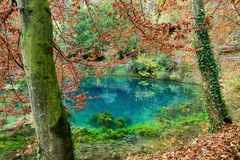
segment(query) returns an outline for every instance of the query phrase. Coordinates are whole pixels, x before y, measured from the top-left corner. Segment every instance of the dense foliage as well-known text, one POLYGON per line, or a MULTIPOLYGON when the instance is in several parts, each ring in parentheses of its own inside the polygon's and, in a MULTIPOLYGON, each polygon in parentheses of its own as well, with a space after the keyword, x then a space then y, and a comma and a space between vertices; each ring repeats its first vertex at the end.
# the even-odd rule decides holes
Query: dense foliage
POLYGON ((167 80, 180 81, 181 77, 180 76, 176 71, 177 71, 176 64, 170 57, 170 55, 164 55, 160 54, 161 55, 157 56, 152 57, 143 55, 138 56, 136 60, 133 60, 131 64, 130 65, 130 70, 134 73, 142 77, 152 78, 156 78, 162 80, 167 80))

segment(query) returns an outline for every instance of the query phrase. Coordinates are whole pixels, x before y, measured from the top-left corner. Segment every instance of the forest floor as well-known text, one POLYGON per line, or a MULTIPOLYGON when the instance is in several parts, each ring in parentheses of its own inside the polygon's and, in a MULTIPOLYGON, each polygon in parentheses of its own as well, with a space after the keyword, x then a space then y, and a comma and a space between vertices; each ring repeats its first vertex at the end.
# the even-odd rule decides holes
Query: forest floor
POLYGON ((235 125, 228 125, 230 126, 225 126, 223 130, 220 132, 212 134, 205 135, 200 137, 189 144, 184 146, 180 148, 174 149, 168 152, 167 152, 160 156, 158 155, 151 155, 133 156, 129 156, 127 160, 240 160, 240 127, 235 125))
MULTIPOLYGON (((129 156, 126 160, 240 160, 240 127, 235 125, 228 125, 230 126, 225 126, 223 130, 217 133, 206 133, 198 138, 192 141, 188 145, 184 145, 181 147, 179 147, 163 154, 148 154, 144 153, 141 155, 138 154, 134 156, 129 156)), ((23 149, 27 146, 22 141, 30 142, 30 143, 34 141, 34 136, 31 136, 33 131, 27 130, 23 131, 25 139, 21 138, 21 136, 19 140, 19 135, 17 136, 11 137, 11 144, 13 143, 15 144, 8 147, 18 148, 18 150, 21 146, 24 151, 12 152, 10 153, 8 158, 0 156, 0 159, 26 159, 31 160, 29 159, 34 159, 35 152, 31 152, 31 156, 25 153, 26 149, 23 149)), ((122 160, 122 158, 114 160, 122 160)), ((4 148, 8 146, 3 145, 4 148)))

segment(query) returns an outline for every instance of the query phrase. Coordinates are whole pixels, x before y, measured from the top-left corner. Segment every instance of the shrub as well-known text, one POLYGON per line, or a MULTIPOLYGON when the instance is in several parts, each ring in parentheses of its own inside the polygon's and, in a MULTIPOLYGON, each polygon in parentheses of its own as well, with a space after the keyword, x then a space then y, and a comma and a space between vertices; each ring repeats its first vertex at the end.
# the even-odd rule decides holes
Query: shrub
POLYGON ((156 77, 161 80, 169 80, 169 74, 165 69, 161 69, 160 71, 156 73, 156 77))
POLYGON ((172 72, 176 69, 176 63, 172 61, 170 55, 159 55, 156 57, 148 57, 144 55, 139 55, 136 60, 132 61, 130 65, 130 70, 134 73, 142 77, 155 78, 157 78, 163 80, 170 80, 177 81, 181 79, 180 74, 179 76, 176 72, 172 72))
POLYGON ((170 76, 169 75, 170 80, 175 81, 180 81, 181 79, 180 75, 175 72, 172 72, 170 76))

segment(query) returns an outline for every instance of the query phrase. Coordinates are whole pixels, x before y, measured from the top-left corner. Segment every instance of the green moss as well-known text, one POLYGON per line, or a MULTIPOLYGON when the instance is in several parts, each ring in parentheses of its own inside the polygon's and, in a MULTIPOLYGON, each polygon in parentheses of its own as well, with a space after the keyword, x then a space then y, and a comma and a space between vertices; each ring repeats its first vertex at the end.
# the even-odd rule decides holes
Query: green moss
POLYGON ((75 144, 80 143, 88 143, 90 144, 98 142, 107 142, 111 143, 117 140, 124 138, 129 135, 132 134, 132 131, 126 128, 122 128, 116 129, 115 130, 106 128, 96 129, 76 128, 78 129, 74 129, 72 133, 75 144))
POLYGON ((156 137, 160 135, 160 134, 159 130, 160 131, 158 128, 154 128, 149 126, 148 127, 144 126, 144 127, 137 128, 139 129, 135 131, 141 136, 146 137, 156 137))
POLYGON ((21 132, 15 134, 7 133, 1 133, 0 136, 0 159, 2 160, 9 159, 9 155, 14 152, 19 151, 20 151, 24 150, 27 146, 27 144, 35 142, 34 141, 35 137, 32 132, 28 132, 30 131, 28 130, 24 128, 24 129, 20 131, 21 132))
POLYGON ((191 103, 183 104, 175 106, 173 106, 161 107, 158 112, 156 118, 159 120, 163 119, 168 120, 176 119, 176 118, 190 115, 201 112, 201 111, 205 111, 203 103, 200 103, 204 101, 199 101, 199 103, 191 103))
POLYGON ((207 124, 209 120, 206 112, 201 112, 187 116, 183 116, 173 120, 172 123, 173 125, 177 126, 196 125, 200 125, 207 124))
POLYGON ((60 118, 59 116, 59 119, 58 120, 53 127, 52 125, 50 129, 51 131, 52 132, 59 137, 64 139, 65 141, 65 145, 69 147, 72 145, 71 135, 68 134, 71 134, 70 127, 70 126, 66 117, 63 113, 60 118))
MULTIPOLYGON (((51 132, 59 138, 63 139, 64 146, 66 147, 65 151, 68 152, 65 154, 65 158, 68 159, 73 159, 73 153, 72 155, 73 149, 73 142, 72 142, 70 126, 67 120, 67 119, 63 113, 62 115, 55 124, 55 125, 50 127, 51 132)), ((38 155, 41 155, 39 154, 40 152, 38 151, 38 155)), ((40 137, 39 140, 41 140, 40 137)), ((41 148, 38 149, 41 150, 41 148)))
POLYGON ((126 137, 126 135, 130 133, 127 129, 119 129, 115 130, 109 129, 110 130, 106 130, 102 135, 97 137, 97 139, 105 141, 106 140, 116 140, 121 139, 125 137, 126 137))

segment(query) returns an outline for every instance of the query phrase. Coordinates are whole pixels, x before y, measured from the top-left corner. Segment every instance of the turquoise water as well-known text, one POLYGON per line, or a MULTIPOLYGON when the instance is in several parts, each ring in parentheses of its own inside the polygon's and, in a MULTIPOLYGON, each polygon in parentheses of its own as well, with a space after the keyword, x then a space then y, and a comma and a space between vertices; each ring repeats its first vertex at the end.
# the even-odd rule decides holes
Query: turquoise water
MULTIPOLYGON (((132 120, 132 124, 143 123, 155 120, 156 114, 160 107, 174 105, 192 101, 195 99, 194 90, 196 86, 188 84, 175 83, 171 82, 166 82, 155 80, 144 79, 138 78, 121 78, 117 77, 111 78, 97 78, 88 78, 81 81, 80 87, 80 91, 87 91, 89 96, 99 96, 99 98, 88 100, 86 105, 83 110, 73 114, 69 114, 69 119, 75 126, 84 127, 91 127, 89 121, 92 116, 97 113, 109 112, 113 117, 118 118, 118 117, 129 118, 132 120)), ((63 101, 69 105, 74 105, 71 101, 65 100, 63 101)))

